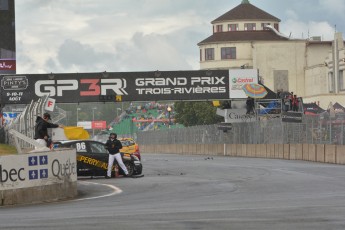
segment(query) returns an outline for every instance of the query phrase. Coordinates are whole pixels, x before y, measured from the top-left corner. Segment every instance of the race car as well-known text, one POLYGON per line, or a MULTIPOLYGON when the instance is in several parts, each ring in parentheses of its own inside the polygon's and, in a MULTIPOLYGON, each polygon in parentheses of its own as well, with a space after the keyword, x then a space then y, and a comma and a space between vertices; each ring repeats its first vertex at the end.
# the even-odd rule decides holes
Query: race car
POLYGON ((119 138, 119 139, 121 142, 123 147, 120 151, 124 153, 134 154, 134 155, 138 157, 139 160, 141 160, 140 150, 139 149, 139 145, 135 142, 133 138, 119 138))
MULTIPOLYGON (((96 141, 90 140, 70 140, 66 141, 62 141, 54 142, 54 148, 75 148, 77 155, 77 176, 106 176, 106 173, 108 165, 108 158, 109 154, 105 147, 104 143, 96 141)), ((139 159, 135 154, 125 153, 120 150, 122 156, 123 162, 126 166, 129 174, 129 176, 136 175, 140 175, 142 172, 142 165, 139 159)), ((113 176, 116 174, 115 171, 117 169, 120 175, 124 175, 121 168, 117 164, 115 161, 113 168, 113 176)))

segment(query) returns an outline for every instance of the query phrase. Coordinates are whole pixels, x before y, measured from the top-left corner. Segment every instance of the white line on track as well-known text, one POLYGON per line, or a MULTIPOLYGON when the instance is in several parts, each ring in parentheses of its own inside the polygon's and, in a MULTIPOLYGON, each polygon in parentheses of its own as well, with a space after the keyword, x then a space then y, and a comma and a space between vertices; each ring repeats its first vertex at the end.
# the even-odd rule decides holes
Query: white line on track
POLYGON ((91 182, 80 182, 80 181, 77 183, 90 184, 99 185, 108 187, 112 189, 113 189, 113 193, 112 191, 111 193, 100 196, 91 197, 85 198, 75 199, 70 201, 79 201, 95 199, 107 197, 115 195, 122 193, 122 190, 119 188, 115 186, 107 184, 103 184, 91 182))

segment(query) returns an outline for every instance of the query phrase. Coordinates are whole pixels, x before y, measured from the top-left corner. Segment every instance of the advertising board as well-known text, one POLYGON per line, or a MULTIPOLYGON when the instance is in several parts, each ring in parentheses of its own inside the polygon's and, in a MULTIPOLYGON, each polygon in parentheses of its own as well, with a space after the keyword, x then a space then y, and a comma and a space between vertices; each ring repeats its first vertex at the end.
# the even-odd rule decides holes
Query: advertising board
POLYGON ((257 69, 235 69, 233 70, 229 70, 229 88, 230 86, 229 93, 230 93, 229 98, 234 98, 238 99, 243 98, 241 99, 247 98, 247 96, 243 90, 242 88, 245 84, 258 83, 258 73, 257 69))
POLYGON ((37 100, 41 97, 48 94, 57 103, 103 102, 140 101, 159 101, 170 100, 174 101, 185 100, 193 101, 202 100, 224 100, 241 98, 245 98, 245 94, 241 88, 244 83, 257 83, 257 70, 251 70, 200 70, 194 71, 130 72, 89 73, 45 74, 9 75, 1 75, 0 80, 1 84, 0 89, 2 92, 0 100, 4 104, 28 104, 33 100, 37 100))
POLYGON ((62 151, 39 152, 19 155, 0 156, 0 190, 16 189, 48 185, 65 182, 67 178, 71 182, 77 181, 77 169, 76 154, 75 150, 62 151))

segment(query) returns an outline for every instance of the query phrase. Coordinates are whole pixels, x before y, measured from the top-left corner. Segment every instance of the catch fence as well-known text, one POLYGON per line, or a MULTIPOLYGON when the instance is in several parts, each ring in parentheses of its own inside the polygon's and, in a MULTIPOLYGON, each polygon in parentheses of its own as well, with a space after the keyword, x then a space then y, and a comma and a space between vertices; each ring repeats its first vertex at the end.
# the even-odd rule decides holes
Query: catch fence
POLYGON ((328 144, 343 145, 345 142, 345 121, 333 118, 328 118, 317 116, 304 116, 302 123, 283 122, 281 118, 276 118, 245 123, 233 123, 231 129, 225 132, 219 129, 219 125, 208 125, 174 129, 139 132, 137 134, 137 142, 141 144, 149 145, 162 144, 246 144, 328 144))

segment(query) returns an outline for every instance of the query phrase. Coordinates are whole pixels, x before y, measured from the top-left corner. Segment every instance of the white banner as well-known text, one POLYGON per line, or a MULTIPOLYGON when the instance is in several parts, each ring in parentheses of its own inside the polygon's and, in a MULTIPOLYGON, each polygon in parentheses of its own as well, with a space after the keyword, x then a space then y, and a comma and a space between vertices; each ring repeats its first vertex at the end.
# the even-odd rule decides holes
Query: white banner
POLYGON ((92 129, 92 122, 90 121, 83 121, 81 122, 77 122, 77 126, 79 127, 83 127, 85 129, 92 129))
POLYGON ((77 182, 77 173, 76 150, 70 150, 60 150, 45 152, 39 152, 27 154, 0 156, 0 191, 3 190, 23 188, 41 186, 65 182, 67 178, 71 182, 77 182))
POLYGON ((247 98, 247 96, 243 90, 243 88, 242 90, 243 85, 253 83, 258 83, 258 73, 257 69, 235 69, 233 70, 229 70, 229 87, 230 87, 229 91, 230 95, 229 95, 231 99, 242 99, 247 98))
POLYGON ((246 109, 224 109, 226 110, 217 109, 217 115, 223 116, 225 120, 225 123, 239 123, 250 122, 254 122, 256 118, 254 114, 246 114, 246 109))

